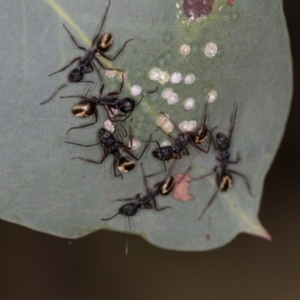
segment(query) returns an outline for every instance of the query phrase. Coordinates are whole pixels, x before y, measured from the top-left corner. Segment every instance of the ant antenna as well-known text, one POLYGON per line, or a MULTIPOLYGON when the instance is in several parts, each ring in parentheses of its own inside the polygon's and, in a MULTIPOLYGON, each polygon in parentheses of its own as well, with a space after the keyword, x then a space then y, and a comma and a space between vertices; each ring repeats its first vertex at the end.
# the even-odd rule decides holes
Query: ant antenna
POLYGON ((106 219, 102 219, 101 217, 101 220, 105 221, 113 219, 115 217, 119 214, 121 213, 119 212, 117 213, 111 217, 106 219))
POLYGON ((237 104, 234 112, 231 118, 231 122, 229 132, 230 132, 229 137, 230 141, 231 140, 231 136, 235 126, 235 122, 237 114, 238 108, 237 104))
POLYGON ((155 90, 151 91, 146 91, 143 95, 141 99, 139 101, 135 106, 138 106, 145 96, 146 95, 150 93, 155 93, 157 91, 158 87, 156 87, 155 90))
POLYGON ((131 231, 131 225, 130 218, 131 217, 127 216, 128 217, 129 229, 126 240, 125 250, 125 254, 126 258, 128 256, 129 248, 129 239, 131 231))

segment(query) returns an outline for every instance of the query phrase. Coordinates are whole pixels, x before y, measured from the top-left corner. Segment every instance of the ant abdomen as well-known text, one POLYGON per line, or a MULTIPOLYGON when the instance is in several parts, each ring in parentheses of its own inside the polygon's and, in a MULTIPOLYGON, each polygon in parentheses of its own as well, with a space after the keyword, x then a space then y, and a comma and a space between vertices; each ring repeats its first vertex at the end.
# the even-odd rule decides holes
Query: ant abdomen
POLYGON ((233 179, 231 175, 232 174, 226 173, 222 174, 221 177, 217 172, 217 184, 218 186, 220 191, 225 192, 229 190, 233 185, 233 179))
POLYGON ((159 183, 158 188, 160 194, 163 195, 167 195, 172 191, 175 184, 175 181, 173 176, 169 176, 166 180, 161 183, 159 183))
POLYGON ((135 167, 135 162, 131 159, 128 157, 121 157, 118 162, 118 166, 117 167, 120 172, 126 173, 132 171, 135 167))
POLYGON ((113 41, 113 36, 110 34, 108 33, 101 36, 97 45, 97 49, 102 52, 106 52, 112 47, 114 40, 113 41))
POLYGON ((94 114, 96 109, 95 105, 93 103, 86 101, 81 101, 73 106, 72 111, 72 113, 75 117, 80 118, 85 118, 90 116, 94 114))

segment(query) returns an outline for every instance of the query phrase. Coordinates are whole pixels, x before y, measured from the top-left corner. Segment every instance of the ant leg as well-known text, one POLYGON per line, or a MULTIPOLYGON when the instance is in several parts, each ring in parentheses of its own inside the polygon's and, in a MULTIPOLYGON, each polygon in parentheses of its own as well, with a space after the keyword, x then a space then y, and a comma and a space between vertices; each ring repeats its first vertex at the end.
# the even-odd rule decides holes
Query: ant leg
MULTIPOLYGON (((191 182, 196 180, 200 180, 204 178, 212 175, 216 172, 216 167, 213 172, 209 173, 193 179, 189 181, 191 182)), ((186 172, 192 167, 190 166, 188 170, 186 172)))
POLYGON ((100 29, 94 38, 92 42, 92 48, 93 48, 96 41, 101 33, 103 26, 105 22, 108 11, 111 3, 110 0, 107 1, 109 2, 103 17, 102 22, 100 28, 100 29))
POLYGON ((99 161, 95 161, 93 160, 87 159, 80 157, 73 157, 71 160, 75 159, 79 159, 84 161, 96 164, 102 164, 102 163, 105 159, 105 158, 108 156, 104 154, 103 158, 99 161))
POLYGON ((123 180, 123 176, 120 172, 117 176, 116 170, 117 168, 118 159, 115 158, 113 164, 114 176, 117 177, 121 177, 122 181, 123 180))
POLYGON ((98 52, 101 56, 109 60, 110 61, 114 61, 124 49, 126 47, 127 43, 134 40, 135 39, 130 39, 126 41, 123 46, 117 53, 113 58, 110 58, 101 52, 98 52))
POLYGON ((66 84, 63 85, 57 89, 51 97, 47 99, 40 103, 40 105, 42 105, 48 102, 54 98, 54 97, 58 92, 60 90, 66 86, 68 85, 66 84))
POLYGON ((57 71, 48 75, 49 76, 51 76, 58 73, 63 71, 73 64, 75 61, 76 63, 76 61, 81 59, 81 57, 78 57, 74 59, 68 64, 64 67, 57 71))
POLYGON ((219 191, 219 188, 213 195, 210 200, 206 206, 202 211, 201 214, 198 219, 201 219, 203 216, 205 212, 209 207, 212 203, 216 196, 219 191))
POLYGON ((111 72, 111 70, 115 71, 124 72, 124 70, 117 69, 107 68, 103 65, 97 57, 95 57, 95 59, 100 66, 105 70, 110 70, 111 72))
POLYGON ((248 189, 248 191, 251 196, 255 196, 251 191, 250 183, 248 181, 247 177, 244 175, 238 172, 233 170, 227 169, 227 172, 235 174, 241 177, 245 180, 246 185, 248 189))
POLYGON ((145 174, 144 168, 143 167, 143 163, 141 163, 141 167, 143 175, 143 180, 147 191, 147 193, 149 189, 147 184, 147 180, 145 174))
POLYGON ((161 207, 159 208, 157 205, 156 199, 154 197, 153 201, 155 210, 158 211, 159 211, 169 208, 173 208, 171 206, 167 206, 161 207))
POLYGON ((91 67, 94 68, 95 68, 96 71, 100 81, 103 83, 103 79, 98 68, 96 67, 95 63, 92 63, 91 67))
POLYGON ((83 47, 78 45, 77 41, 76 40, 64 24, 63 25, 64 29, 66 30, 72 40, 79 49, 88 52, 86 51, 88 50, 83 47))
POLYGON ((76 129, 84 128, 90 126, 91 126, 97 123, 98 119, 98 112, 96 108, 95 110, 95 114, 94 112, 95 120, 95 121, 91 123, 85 124, 80 126, 72 127, 65 133, 68 134, 71 130, 76 129))
POLYGON ((237 154, 237 158, 236 161, 228 161, 228 163, 235 164, 239 163, 240 159, 240 150, 237 154))

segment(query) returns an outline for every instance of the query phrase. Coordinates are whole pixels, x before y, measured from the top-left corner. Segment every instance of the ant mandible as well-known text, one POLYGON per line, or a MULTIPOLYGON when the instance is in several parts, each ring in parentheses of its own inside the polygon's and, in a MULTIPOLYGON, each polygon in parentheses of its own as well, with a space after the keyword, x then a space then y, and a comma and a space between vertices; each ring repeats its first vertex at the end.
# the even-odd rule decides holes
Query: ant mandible
MULTIPOLYGON (((229 160, 230 156, 229 150, 231 143, 232 134, 235 126, 235 122, 237 114, 238 106, 236 106, 235 110, 231 117, 229 135, 227 136, 222 133, 216 133, 216 142, 217 146, 216 148, 219 152, 218 156, 215 158, 219 161, 219 165, 214 168, 213 172, 204 175, 198 178, 193 179, 190 181, 198 180, 202 179, 215 173, 216 175, 216 181, 218 189, 213 195, 206 206, 202 211, 199 219, 201 219, 205 212, 209 207, 212 203, 216 196, 219 191, 224 192, 228 191, 233 185, 233 179, 232 174, 236 174, 244 179, 250 195, 255 196, 251 192, 251 188, 246 176, 234 170, 227 168, 229 164, 237 164, 240 159, 239 151, 238 153, 236 161, 229 160)), ((187 171, 192 167, 190 166, 187 171)))
MULTIPOLYGON (((194 131, 189 131, 183 132, 165 113, 161 112, 164 116, 170 120, 176 129, 180 132, 177 138, 175 138, 173 146, 166 146, 160 147, 152 152, 153 156, 158 159, 163 161, 165 169, 166 171, 165 161, 168 161, 172 159, 181 159, 184 150, 188 155, 189 153, 186 147, 190 144, 199 150, 205 153, 209 152, 211 141, 215 141, 211 132, 207 127, 206 123, 207 115, 207 103, 205 106, 205 112, 203 120, 202 125, 194 131), (209 144, 207 149, 204 149, 197 145, 203 144, 207 137, 209 133, 210 139, 209 144)), ((172 138, 169 134, 168 136, 172 138)))
POLYGON ((132 149, 132 136, 131 125, 130 127, 130 147, 124 144, 123 140, 119 142, 113 135, 117 129, 112 133, 105 129, 101 128, 98 133, 99 143, 94 144, 90 145, 84 145, 76 143, 65 141, 65 143, 76 145, 84 147, 89 147, 97 145, 101 145, 104 151, 104 155, 100 161, 96 161, 80 157, 74 157, 71 159, 80 159, 90 163, 101 164, 110 153, 114 156, 113 168, 115 178, 120 176, 123 180, 123 176, 120 172, 117 176, 116 168, 121 172, 125 173, 129 172, 133 170, 135 166, 135 160, 137 161, 141 159, 144 153, 148 147, 151 140, 152 135, 154 132, 151 133, 147 142, 140 156, 136 157, 130 150, 132 149), (123 151, 131 157, 131 158, 121 155, 121 151, 123 151))
MULTIPOLYGON (((110 61, 114 61, 124 49, 127 43, 134 39, 127 40, 122 47, 112 59, 104 54, 112 47, 113 43, 113 37, 111 34, 107 33, 100 36, 103 26, 105 22, 106 18, 111 2, 112 1, 108 0, 108 5, 105 12, 99 31, 93 39, 92 44, 90 49, 87 49, 79 45, 74 37, 63 23, 64 28, 67 32, 73 42, 74 42, 78 49, 85 51, 86 53, 84 57, 75 57, 72 61, 62 68, 55 72, 50 74, 49 76, 56 74, 65 70, 75 62, 81 60, 76 68, 72 70, 68 77, 68 82, 80 82, 83 80, 84 74, 93 72, 95 68, 99 78, 102 83, 103 81, 99 71, 94 62, 94 59, 104 70, 115 70, 123 72, 123 70, 116 69, 106 68, 96 56, 98 54, 103 57, 110 61), (100 35, 99 40, 95 48, 95 44, 100 35)), ((39 104, 44 104, 50 101, 56 95, 58 91, 65 87, 68 84, 64 84, 64 85, 58 88, 51 97, 44 101, 39 104)))
POLYGON ((72 130, 87 127, 96 124, 98 120, 98 112, 96 108, 97 105, 104 106, 108 117, 112 122, 116 122, 116 119, 111 119, 110 115, 114 115, 113 109, 119 109, 119 111, 128 115, 119 121, 123 122, 128 118, 134 110, 140 103, 143 99, 146 94, 156 92, 157 88, 153 91, 149 91, 144 93, 141 99, 136 103, 133 99, 129 98, 123 98, 119 99, 118 96, 122 91, 124 84, 124 72, 122 75, 122 81, 118 92, 113 92, 103 95, 104 85, 102 83, 98 97, 89 98, 85 96, 76 95, 64 96, 59 97, 62 98, 73 98, 73 97, 85 99, 74 105, 72 109, 72 112, 75 117, 81 118, 85 118, 94 115, 94 122, 75 127, 71 127, 67 132, 67 134, 72 130))

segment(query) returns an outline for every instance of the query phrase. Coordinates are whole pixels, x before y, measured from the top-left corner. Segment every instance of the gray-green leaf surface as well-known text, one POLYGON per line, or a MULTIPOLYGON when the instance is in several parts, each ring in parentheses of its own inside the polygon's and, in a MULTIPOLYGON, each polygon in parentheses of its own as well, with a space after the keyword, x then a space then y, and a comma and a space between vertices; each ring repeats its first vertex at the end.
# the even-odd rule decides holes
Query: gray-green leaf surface
MULTIPOLYGON (((233 159, 240 150, 242 160, 231 168, 246 175, 251 185, 254 197, 250 196, 242 178, 233 174, 234 186, 226 193, 220 193, 200 221, 198 217, 216 189, 215 176, 190 183, 190 193, 196 196, 187 202, 175 200, 170 196, 157 196, 159 206, 169 205, 173 208, 160 212, 153 210, 141 210, 131 220, 132 232, 141 235, 150 242, 161 247, 179 250, 206 250, 222 246, 243 231, 270 239, 257 217, 265 177, 281 140, 290 106, 292 77, 289 41, 280 0, 251 1, 237 0, 233 6, 226 5, 226 0, 216 0, 211 13, 200 20, 188 20, 179 8, 183 3, 172 0, 154 1, 133 0, 123 1, 112 0, 104 31, 114 34, 115 44, 107 54, 112 57, 127 39, 135 38, 112 64, 100 59, 108 66, 126 70, 127 80, 122 96, 130 96, 130 86, 140 85, 144 92, 158 88, 157 92, 146 96, 132 115, 134 137, 145 141, 155 128, 161 111, 167 113, 178 124, 185 120, 194 120, 200 125, 208 95, 212 91, 217 91, 217 99, 208 105, 208 124, 216 132, 227 134, 234 105, 238 105, 238 113, 230 151, 233 159), (171 75, 175 72, 182 74, 182 80, 176 84, 169 81, 163 84, 151 80, 148 73, 155 67, 171 75), (171 105, 160 96, 167 87, 179 96, 177 104, 171 105), (205 49, 210 42, 217 46, 217 53, 212 57, 205 56, 205 49), (186 110, 183 103, 188 97, 197 100, 193 109, 186 110), (194 74, 196 80, 190 86, 184 83, 187 74, 194 74), (179 50, 184 43, 192 48, 188 55, 182 55, 179 50)), ((84 54, 74 46, 61 24, 66 25, 82 45, 89 47, 90 40, 99 26, 108 1, 37 0, 3 2, 0 14, 1 50, 0 58, 1 72, 1 114, 0 199, 0 215, 2 219, 61 237, 77 238, 103 228, 124 231, 128 230, 128 218, 120 215, 106 222, 100 220, 114 215, 122 203, 112 200, 133 197, 138 193, 145 193, 140 164, 122 180, 113 176, 112 160, 109 156, 101 166, 70 158, 78 156, 99 160, 103 150, 98 146, 87 148, 66 144, 65 140, 85 144, 97 143, 97 132, 106 118, 103 109, 99 107, 100 119, 97 125, 65 134, 70 127, 82 124, 88 120, 75 119, 69 110, 78 99, 60 99, 58 95, 54 100, 42 106, 38 104, 44 100, 60 85, 64 83, 71 68, 52 77, 47 76, 62 67, 73 58, 84 54)), ((191 176, 195 177, 211 172, 216 164, 216 151, 212 150, 207 155, 189 147, 191 155, 177 162, 173 173, 185 171, 192 159, 198 153, 191 176)), ((148 174, 163 169, 162 164, 153 158, 151 152, 156 146, 152 143, 142 160, 148 174)), ((87 84, 70 84, 59 95, 83 94, 87 84)), ((117 90, 119 83, 118 79, 105 77, 105 92, 117 90)), ((150 187, 167 175, 163 173, 148 179, 150 187)), ((154 136, 160 143, 170 138, 158 131, 154 136)), ((89 94, 98 94, 99 85, 95 83, 89 94)), ((85 77, 97 83, 97 75, 93 73, 85 77)), ((170 135, 177 136, 175 130, 170 135)))

